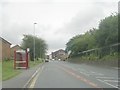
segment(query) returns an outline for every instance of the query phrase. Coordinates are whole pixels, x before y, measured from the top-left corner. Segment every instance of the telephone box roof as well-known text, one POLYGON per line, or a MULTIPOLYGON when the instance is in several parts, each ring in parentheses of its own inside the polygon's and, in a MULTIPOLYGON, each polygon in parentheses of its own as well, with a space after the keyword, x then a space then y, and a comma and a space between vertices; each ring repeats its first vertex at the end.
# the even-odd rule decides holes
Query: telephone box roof
POLYGON ((26 51, 24 50, 18 50, 15 52, 20 53, 26 53, 26 51))

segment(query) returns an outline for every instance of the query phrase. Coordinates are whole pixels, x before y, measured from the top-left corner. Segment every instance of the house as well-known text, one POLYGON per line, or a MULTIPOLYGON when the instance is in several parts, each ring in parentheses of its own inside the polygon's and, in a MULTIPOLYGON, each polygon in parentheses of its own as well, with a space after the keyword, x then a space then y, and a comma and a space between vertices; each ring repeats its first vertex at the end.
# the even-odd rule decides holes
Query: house
POLYGON ((60 49, 54 52, 52 52, 52 58, 56 60, 61 59, 61 60, 65 60, 67 57, 68 56, 66 52, 64 51, 66 50, 60 49))
POLYGON ((49 59, 49 55, 45 55, 45 59, 49 59))
POLYGON ((11 43, 4 39, 5 38, 0 37, 0 60, 10 59, 10 49, 11 43))
POLYGON ((14 51, 21 50, 23 49, 18 45, 14 45, 16 46, 11 47, 11 56, 10 54, 12 60, 13 58, 14 60, 14 51))
POLYGON ((52 54, 50 54, 49 57, 50 60, 52 60, 52 54))

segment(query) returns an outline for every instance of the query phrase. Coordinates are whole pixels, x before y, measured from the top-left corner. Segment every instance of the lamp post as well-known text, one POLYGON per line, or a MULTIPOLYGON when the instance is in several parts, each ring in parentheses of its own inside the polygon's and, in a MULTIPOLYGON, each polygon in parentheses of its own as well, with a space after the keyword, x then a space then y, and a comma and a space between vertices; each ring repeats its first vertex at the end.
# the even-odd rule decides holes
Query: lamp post
POLYGON ((34 52, 34 64, 35 62, 35 25, 38 23, 34 23, 34 38, 33 36, 34 40, 34 44, 33 42, 34 46, 33 44, 34 52))

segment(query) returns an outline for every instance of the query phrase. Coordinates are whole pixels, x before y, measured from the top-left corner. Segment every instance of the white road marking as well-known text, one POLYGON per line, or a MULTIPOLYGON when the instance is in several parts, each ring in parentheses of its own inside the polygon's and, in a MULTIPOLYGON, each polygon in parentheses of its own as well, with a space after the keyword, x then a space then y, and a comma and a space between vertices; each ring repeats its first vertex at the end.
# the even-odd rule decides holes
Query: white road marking
POLYGON ((98 75, 96 76, 101 76, 105 75, 100 73, 97 73, 93 74, 88 74, 91 75, 96 75, 94 76, 98 75))
POLYGON ((37 73, 38 74, 34 77, 32 82, 29 88, 34 88, 36 82, 38 78, 44 67, 43 65, 40 71, 40 68, 39 70, 37 70, 41 72, 37 73))
POLYGON ((84 72, 84 73, 90 75, 88 76, 93 75, 104 75, 104 74, 96 72, 90 70, 90 71, 87 70, 82 68, 78 68, 78 70, 84 72))
POLYGON ((90 75, 94 76, 95 75, 100 76, 104 75, 104 74, 96 72, 90 71, 88 71, 84 69, 79 69, 79 72, 87 76, 91 76, 90 75))
POLYGON ((42 67, 39 67, 32 76, 24 86, 23 88, 26 88, 27 86, 36 75, 41 68, 42 67))
POLYGON ((33 80, 29 88, 34 88, 34 86, 39 75, 38 73, 35 78, 33 80))
POLYGON ((75 77, 81 81, 82 81, 90 85, 95 88, 101 88, 99 87, 98 86, 98 85, 94 83, 83 77, 79 75, 68 69, 67 70, 65 66, 64 68, 62 67, 58 67, 62 69, 69 74, 70 74, 75 77))
POLYGON ((105 80, 103 81, 110 82, 117 82, 118 83, 120 81, 114 80, 105 80))
POLYGON ((90 71, 92 73, 96 75, 104 75, 104 74, 96 72, 90 71))
POLYGON ((81 74, 85 74, 83 75, 89 76, 89 74, 82 71, 80 71, 81 74))
MULTIPOLYGON (((111 84, 111 82, 118 83, 118 81, 117 80, 120 79, 120 78, 115 78, 115 77, 104 77, 104 74, 98 72, 90 71, 90 70, 89 71, 85 69, 82 68, 78 68, 78 69, 72 68, 70 67, 72 69, 76 71, 79 71, 82 74, 87 76, 97 76, 97 77, 95 77, 98 81, 102 82, 108 85, 114 87, 114 88, 118 88, 118 85, 113 85, 113 84, 111 84), (115 80, 111 80, 111 79, 115 79, 115 80), (106 80, 106 79, 109 79, 109 80, 106 80), (103 79, 103 80, 102 80, 103 79)), ((69 67, 69 66, 68 66, 69 67)))
POLYGON ((115 88, 119 88, 117 87, 116 86, 104 81, 105 80, 98 79, 97 80, 106 84, 115 88))
POLYGON ((119 83, 118 78, 112 77, 96 77, 97 79, 98 80, 105 83, 106 84, 107 84, 113 87, 118 88, 118 83, 118 81, 119 83), (110 83, 116 83, 117 85, 114 85, 110 83))
MULTIPOLYGON (((39 67, 32 76, 24 86, 23 88, 27 88, 28 84, 34 79, 38 72, 41 68, 42 67, 39 67)), ((43 70, 43 65, 42 68, 43 70)))
POLYGON ((113 67, 111 68, 119 70, 120 68, 120 67, 113 67))
POLYGON ((86 70, 82 68, 78 68, 78 70, 86 71, 86 70))
POLYGON ((107 79, 117 79, 119 78, 111 77, 97 77, 95 78, 107 79))
POLYGON ((95 73, 97 72, 91 71, 91 73, 95 73))

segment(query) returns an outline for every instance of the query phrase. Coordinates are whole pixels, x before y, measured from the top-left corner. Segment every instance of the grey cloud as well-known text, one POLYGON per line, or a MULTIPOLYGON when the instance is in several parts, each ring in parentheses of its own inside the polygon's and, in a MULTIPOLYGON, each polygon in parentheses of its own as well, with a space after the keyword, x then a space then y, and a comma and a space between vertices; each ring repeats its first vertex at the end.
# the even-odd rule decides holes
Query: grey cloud
POLYGON ((14 24, 10 26, 6 24, 4 24, 4 27, 2 29, 2 35, 3 37, 9 39, 7 40, 11 41, 12 44, 20 44, 22 40, 21 39, 23 38, 20 38, 24 35, 22 34, 32 34, 33 29, 29 26, 24 26, 16 24, 14 24), (6 26, 6 27, 5 28, 5 26, 6 26))
POLYGON ((103 10, 99 8, 95 8, 90 10, 89 9, 86 11, 84 12, 86 13, 80 12, 74 17, 72 19, 70 23, 66 24, 64 28, 62 28, 62 31, 65 33, 75 34, 79 34, 84 32, 90 29, 92 23, 94 23, 93 26, 94 27, 96 23, 97 19, 98 21, 100 17, 103 16, 103 10))
MULTIPOLYGON (((59 33, 57 32, 62 33, 63 33, 67 35, 68 34, 72 35, 70 36, 83 33, 87 31, 92 28, 97 28, 99 23, 101 19, 105 18, 106 13, 105 13, 107 8, 108 11, 108 9, 112 11, 113 9, 113 13, 117 11, 116 9, 117 7, 116 5, 118 4, 114 2, 113 4, 113 2, 109 3, 103 2, 95 2, 93 5, 94 8, 89 8, 89 7, 85 10, 87 11, 81 12, 80 12, 74 17, 73 17, 69 23, 65 24, 63 28, 59 29, 60 30, 55 33, 59 33)), ((111 14, 110 12, 109 15, 111 14)))
MULTIPOLYGON (((49 22, 53 23, 52 22, 56 21, 56 20, 51 21, 54 16, 54 14, 52 14, 51 13, 52 18, 49 17, 43 12, 50 12, 49 7, 45 8, 45 11, 44 10, 41 11, 43 11, 41 14, 38 10, 42 8, 42 5, 40 8, 38 3, 36 8, 35 4, 31 4, 30 3, 30 7, 33 5, 32 12, 30 9, 28 12, 30 13, 26 13, 27 11, 30 8, 23 9, 21 10, 23 10, 22 16, 23 15, 22 20, 18 18, 20 17, 19 14, 14 14, 19 16, 15 16, 18 17, 17 20, 12 17, 11 19, 11 15, 15 13, 16 13, 11 7, 9 12, 9 7, 5 6, 4 5, 2 20, 2 36, 12 43, 13 44, 20 44, 22 40, 22 35, 25 34, 33 34, 33 21, 32 23, 34 16, 33 11, 34 12, 35 12, 35 16, 36 14, 38 21, 39 19, 38 25, 36 29, 36 35, 45 39, 49 46, 49 50, 55 50, 61 48, 65 48, 65 45, 70 38, 78 34, 84 33, 85 32, 91 28, 96 27, 97 27, 100 20, 101 19, 108 15, 110 13, 106 14, 106 11, 111 12, 109 11, 114 11, 117 7, 117 3, 101 2, 95 2, 92 7, 89 8, 87 5, 87 3, 85 4, 84 2, 85 10, 83 7, 83 11, 79 11, 71 20, 67 20, 70 21, 65 23, 63 21, 63 27, 61 23, 60 28, 56 28, 58 29, 52 27, 51 24, 47 23, 47 19, 49 19, 49 22), (24 17, 24 13, 26 17, 26 14, 29 15, 28 17, 23 18, 24 17), (45 19, 46 19, 43 24, 42 21, 40 19, 44 20, 45 19), (40 18, 38 17, 44 17, 42 18, 38 19, 40 18), (10 13, 12 10, 12 14, 10 13), (31 15, 33 15, 33 16, 29 17, 31 15), (36 11, 33 10, 37 9, 36 11), (43 16, 38 16, 41 15, 43 16), (21 21, 18 21, 19 20, 21 21), (57 30, 54 30, 55 29, 57 30)), ((71 10, 78 9, 75 11, 79 10, 80 7, 78 7, 71 10)), ((19 8, 19 9, 22 8, 21 5, 20 3, 19 8)), ((56 19, 58 19, 57 14, 55 20, 56 19)), ((58 25, 57 22, 59 23, 59 21, 56 22, 56 25, 58 25)), ((26 7, 26 4, 24 4, 24 7, 26 7)), ((62 12, 63 8, 60 12, 61 14, 62 12)), ((52 9, 55 7, 51 8, 52 9)), ((63 13, 62 15, 64 16, 63 13)), ((52 6, 51 4, 50 6, 52 6)), ((44 7, 46 7, 45 5, 44 7)), ((15 10, 17 10, 16 8, 15 10)), ((56 9, 57 11, 57 8, 56 9)), ((60 8, 59 9, 60 11, 60 8)))

